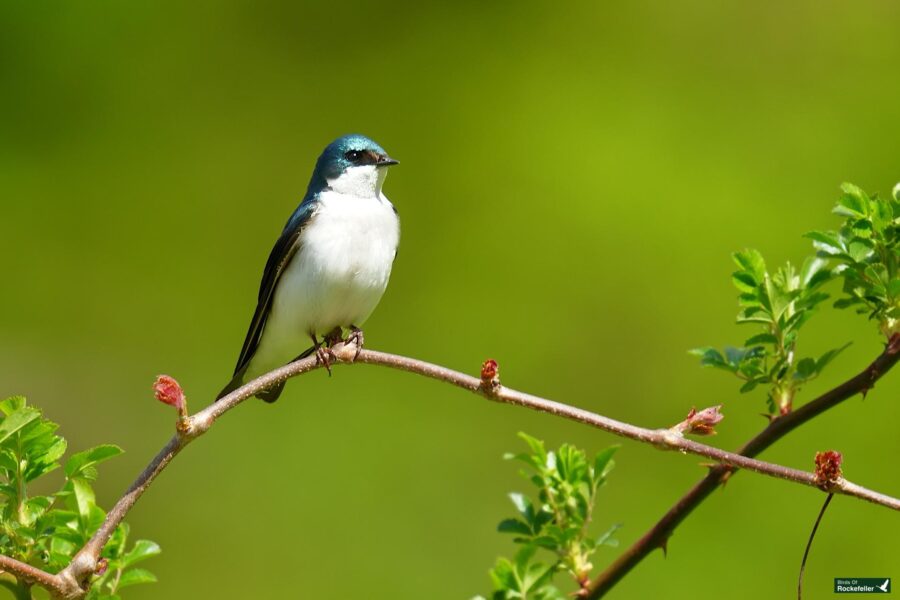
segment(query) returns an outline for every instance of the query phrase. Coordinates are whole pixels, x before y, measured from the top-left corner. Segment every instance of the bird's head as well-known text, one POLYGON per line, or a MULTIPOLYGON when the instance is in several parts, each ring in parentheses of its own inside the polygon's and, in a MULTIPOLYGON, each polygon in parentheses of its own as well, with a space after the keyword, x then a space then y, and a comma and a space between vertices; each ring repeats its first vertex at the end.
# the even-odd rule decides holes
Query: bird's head
POLYGON ((383 148, 367 137, 357 134, 352 134, 340 137, 327 146, 318 159, 311 186, 318 184, 322 187, 327 187, 334 191, 363 197, 379 195, 389 166, 399 162, 389 157, 383 148))

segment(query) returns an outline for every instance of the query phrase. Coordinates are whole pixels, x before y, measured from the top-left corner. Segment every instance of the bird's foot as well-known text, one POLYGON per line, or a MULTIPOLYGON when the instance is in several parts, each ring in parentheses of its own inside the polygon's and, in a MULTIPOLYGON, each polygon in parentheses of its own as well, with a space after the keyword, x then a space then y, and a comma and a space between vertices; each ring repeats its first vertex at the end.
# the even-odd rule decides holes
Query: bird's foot
POLYGON ((331 348, 324 345, 320 345, 316 347, 315 353, 317 361, 317 364, 322 364, 326 369, 330 377, 332 375, 331 364, 336 358, 331 348))
POLYGON ((358 357, 364 345, 364 333, 360 328, 351 325, 351 332, 348 336, 345 341, 346 344, 351 344, 355 345, 356 349, 353 360, 355 361, 358 357))

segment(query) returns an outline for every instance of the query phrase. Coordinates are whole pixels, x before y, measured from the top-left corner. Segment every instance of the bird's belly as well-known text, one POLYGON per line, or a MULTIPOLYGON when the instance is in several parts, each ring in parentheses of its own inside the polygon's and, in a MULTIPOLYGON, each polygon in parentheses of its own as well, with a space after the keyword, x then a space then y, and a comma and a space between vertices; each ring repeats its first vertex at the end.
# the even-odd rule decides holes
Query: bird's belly
POLYGON ((283 273, 275 295, 267 330, 275 328, 290 336, 315 334, 321 336, 338 327, 361 326, 377 305, 387 286, 399 238, 399 223, 391 205, 373 198, 354 200, 341 200, 330 205, 326 203, 302 236, 300 248, 283 273))
POLYGON ((387 286, 391 268, 390 257, 379 260, 377 247, 370 248, 373 252, 365 256, 347 253, 340 243, 330 245, 330 249, 322 248, 301 257, 292 264, 285 273, 273 308, 280 313, 292 315, 293 325, 289 328, 309 334, 324 335, 335 327, 360 326, 375 308, 387 286))

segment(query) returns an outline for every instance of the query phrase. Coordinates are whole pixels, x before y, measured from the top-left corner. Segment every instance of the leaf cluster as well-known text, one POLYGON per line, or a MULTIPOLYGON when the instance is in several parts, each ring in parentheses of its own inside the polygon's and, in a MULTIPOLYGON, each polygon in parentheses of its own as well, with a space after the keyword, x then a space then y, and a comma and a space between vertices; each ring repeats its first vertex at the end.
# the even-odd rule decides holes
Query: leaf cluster
POLYGON ((618 526, 613 527, 598 537, 588 533, 598 492, 614 465, 612 458, 617 447, 606 448, 589 461, 585 452, 567 444, 554 451, 546 449, 543 442, 521 432, 519 436, 528 446, 530 451, 505 457, 523 462, 528 469, 521 473, 536 487, 536 500, 518 492, 509 495, 517 513, 515 517, 501 521, 497 530, 515 535, 514 542, 522 546, 513 559, 500 558, 490 573, 494 586, 493 600, 518 599, 555 600, 567 597, 552 585, 554 574, 567 572, 580 585, 587 583, 592 566, 590 559, 597 548, 604 545, 614 546, 618 543, 611 537, 618 526), (542 562, 534 559, 539 549, 552 555, 552 562, 542 562))
MULTIPOLYGON (((72 455, 65 461, 62 484, 56 487, 56 491, 45 495, 31 495, 29 487, 36 484, 46 489, 51 483, 42 477, 62 467, 60 462, 67 449, 66 440, 56 434, 58 425, 42 417, 40 410, 27 404, 23 397, 11 397, 0 402, 0 552, 50 572, 57 572, 66 566, 75 554, 90 538, 104 520, 106 513, 97 505, 92 485, 97 477, 97 464, 123 453, 119 446, 102 445, 72 455)), ((144 559, 159 553, 159 547, 152 542, 140 540, 127 549, 129 527, 124 523, 118 527, 102 554, 107 563, 106 571, 95 578, 87 598, 93 600, 104 598, 118 598, 118 591, 130 585, 156 581, 150 572, 133 566, 144 559)))
POLYGON ((740 391, 746 394, 760 385, 768 387, 767 401, 771 413, 789 411, 794 397, 802 385, 821 374, 823 370, 844 348, 830 350, 817 358, 812 357, 798 358, 796 350, 800 330, 807 323, 821 303, 829 297, 821 287, 835 276, 824 259, 813 257, 806 259, 799 271, 790 262, 772 272, 768 270, 761 254, 755 250, 749 249, 734 254, 733 259, 738 268, 732 275, 732 281, 739 293, 738 300, 740 310, 736 320, 740 324, 748 324, 757 328, 757 332, 747 338, 742 347, 726 347, 723 352, 709 346, 690 351, 701 358, 701 365, 729 371, 743 381, 740 391))
POLYGON ((812 240, 818 256, 836 263, 836 270, 843 279, 842 297, 833 304, 837 308, 851 308, 877 322, 887 338, 897 331, 900 324, 900 276, 898 272, 900 257, 900 187, 895 188, 893 198, 881 198, 877 195, 870 196, 854 184, 846 183, 842 186, 843 193, 833 212, 845 218, 838 231, 812 231, 805 235, 812 240))
POLYGON ((838 231, 814 231, 806 234, 812 241, 817 254, 806 259, 798 271, 789 263, 774 272, 769 272, 761 255, 756 250, 746 250, 733 255, 739 269, 733 273, 732 280, 739 293, 738 323, 757 325, 758 332, 746 339, 742 347, 726 347, 723 352, 711 347, 696 348, 690 352, 700 357, 701 365, 729 371, 742 380, 741 392, 746 393, 761 385, 768 386, 767 398, 770 414, 790 412, 795 395, 803 384, 819 376, 823 370, 847 345, 829 350, 820 356, 799 358, 796 353, 799 331, 829 296, 820 288, 834 278, 842 279, 842 296, 833 304, 837 308, 852 308, 878 322, 883 333, 889 337, 900 330, 900 186, 896 187, 892 199, 870 196, 854 184, 844 183, 842 189, 843 193, 833 211, 845 219, 838 231))

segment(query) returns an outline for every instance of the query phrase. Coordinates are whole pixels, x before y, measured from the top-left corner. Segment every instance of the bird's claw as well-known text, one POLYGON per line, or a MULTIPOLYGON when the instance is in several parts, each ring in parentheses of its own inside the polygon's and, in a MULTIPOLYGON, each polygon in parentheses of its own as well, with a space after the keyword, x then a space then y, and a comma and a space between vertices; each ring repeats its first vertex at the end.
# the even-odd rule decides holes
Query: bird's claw
POLYGON ((345 341, 346 344, 353 344, 356 348, 353 360, 355 361, 358 357, 364 345, 364 334, 362 330, 354 326, 351 328, 351 332, 345 341))
POLYGON ((330 347, 322 346, 321 345, 316 348, 315 355, 316 353, 317 364, 322 364, 326 369, 330 377, 332 374, 331 365, 333 360, 336 358, 330 347))

